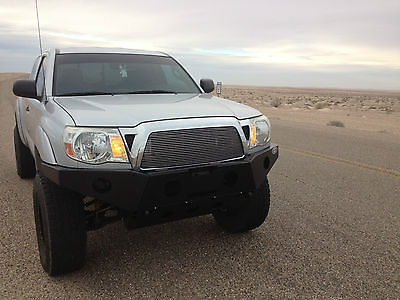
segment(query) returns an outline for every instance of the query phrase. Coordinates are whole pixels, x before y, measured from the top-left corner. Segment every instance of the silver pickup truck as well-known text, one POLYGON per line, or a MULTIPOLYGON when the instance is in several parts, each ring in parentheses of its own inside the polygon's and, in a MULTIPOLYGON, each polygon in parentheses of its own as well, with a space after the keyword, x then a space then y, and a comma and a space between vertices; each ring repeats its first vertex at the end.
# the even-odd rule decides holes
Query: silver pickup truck
POLYGON ((80 269, 85 263, 87 232, 121 219, 128 229, 212 213, 218 225, 228 232, 245 232, 260 226, 269 212, 270 194, 267 175, 278 157, 278 147, 270 143, 270 121, 258 111, 247 106, 210 95, 215 86, 212 80, 202 79, 199 86, 177 61, 165 53, 118 49, 94 48, 51 49, 37 58, 29 78, 14 82, 13 91, 16 96, 14 137, 17 171, 20 178, 33 178, 33 204, 40 261, 45 271, 52 276, 80 269))

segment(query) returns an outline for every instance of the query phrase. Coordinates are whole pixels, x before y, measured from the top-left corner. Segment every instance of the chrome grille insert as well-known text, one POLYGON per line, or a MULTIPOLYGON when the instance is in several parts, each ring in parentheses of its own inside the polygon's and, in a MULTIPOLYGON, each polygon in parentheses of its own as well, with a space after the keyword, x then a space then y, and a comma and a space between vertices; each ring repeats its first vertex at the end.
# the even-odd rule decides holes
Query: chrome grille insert
POLYGON ((197 165, 234 159, 243 157, 243 148, 241 139, 235 127, 230 126, 224 127, 212 127, 174 130, 153 132, 149 135, 141 163, 141 169, 154 169, 197 165))

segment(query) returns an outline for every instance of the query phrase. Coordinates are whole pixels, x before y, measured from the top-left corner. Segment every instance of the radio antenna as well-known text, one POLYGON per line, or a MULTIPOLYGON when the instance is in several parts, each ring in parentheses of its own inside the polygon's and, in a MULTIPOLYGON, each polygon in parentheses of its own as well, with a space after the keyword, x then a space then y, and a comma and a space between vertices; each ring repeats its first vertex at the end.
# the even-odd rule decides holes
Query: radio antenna
POLYGON ((42 45, 41 34, 39 18, 38 5, 38 0, 35 0, 36 12, 37 22, 38 32, 40 51, 40 55, 42 60, 39 66, 39 71, 42 70, 43 76, 43 86, 42 97, 44 97, 44 104, 47 104, 47 97, 46 92, 47 94, 46 87, 46 82, 44 66, 43 50, 42 45))
POLYGON ((40 50, 40 54, 43 55, 42 45, 41 36, 40 24, 39 19, 38 4, 38 0, 35 0, 36 11, 37 23, 38 30, 39 42, 40 50))

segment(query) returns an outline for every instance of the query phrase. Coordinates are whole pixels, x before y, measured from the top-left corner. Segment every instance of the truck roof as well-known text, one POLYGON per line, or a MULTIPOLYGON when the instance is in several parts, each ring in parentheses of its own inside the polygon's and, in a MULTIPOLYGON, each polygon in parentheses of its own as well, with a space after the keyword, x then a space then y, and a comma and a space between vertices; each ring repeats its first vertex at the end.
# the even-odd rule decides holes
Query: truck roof
POLYGON ((138 54, 147 55, 164 56, 168 57, 169 55, 165 53, 153 51, 141 50, 133 49, 117 48, 95 47, 73 47, 69 48, 61 48, 55 49, 56 53, 59 54, 63 54, 84 53, 103 53, 124 54, 138 54))

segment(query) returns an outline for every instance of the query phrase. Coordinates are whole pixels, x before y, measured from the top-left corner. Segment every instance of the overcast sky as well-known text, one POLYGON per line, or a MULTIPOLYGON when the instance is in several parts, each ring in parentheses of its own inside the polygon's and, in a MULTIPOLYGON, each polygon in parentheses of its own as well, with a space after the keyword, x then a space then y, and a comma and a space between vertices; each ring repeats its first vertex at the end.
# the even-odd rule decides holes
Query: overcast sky
MULTIPOLYGON (((173 0, 166 1, 80 0, 39 0, 39 10, 44 48, 74 46, 95 46, 118 47, 163 51, 174 55, 196 78, 209 77, 227 84, 352 88, 400 90, 400 0, 330 0, 299 0, 195 1, 173 0)), ((35 56, 39 54, 34 0, 0 0, 0 72, 30 71, 35 56)))

